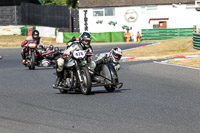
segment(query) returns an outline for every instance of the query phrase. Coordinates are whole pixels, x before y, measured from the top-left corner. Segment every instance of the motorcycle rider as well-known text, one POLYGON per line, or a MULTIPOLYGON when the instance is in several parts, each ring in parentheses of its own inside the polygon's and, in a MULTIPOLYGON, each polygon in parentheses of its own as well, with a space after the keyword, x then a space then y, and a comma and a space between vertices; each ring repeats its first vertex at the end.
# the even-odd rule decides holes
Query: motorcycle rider
MULTIPOLYGON (((120 64, 119 62, 122 56, 122 50, 118 47, 114 47, 116 48, 112 48, 110 52, 105 54, 100 54, 97 58, 97 59, 91 62, 90 69, 93 71, 95 71, 96 66, 102 64, 109 62, 111 62, 113 65, 116 71, 119 71, 120 69, 120 64)), ((92 80, 99 82, 99 77, 96 75, 92 75, 92 80)))
MULTIPOLYGON (((56 67, 57 65, 56 71, 57 77, 55 83, 56 88, 60 83, 62 81, 63 75, 63 71, 65 62, 68 61, 68 58, 71 52, 72 52, 79 49, 83 50, 88 53, 92 53, 93 51, 91 44, 90 46, 91 40, 91 36, 88 32, 84 32, 79 36, 79 40, 78 41, 73 37, 71 42, 70 45, 68 45, 66 50, 65 50, 63 54, 57 61, 56 67)), ((91 63, 91 57, 88 57, 87 62, 87 63, 91 63)))
MULTIPOLYGON (((27 47, 26 47, 28 43, 28 42, 32 40, 36 42, 38 48, 40 48, 44 49, 45 47, 45 46, 42 40, 39 35, 39 31, 37 30, 33 30, 32 32, 32 36, 28 36, 25 41, 24 40, 21 44, 21 47, 23 47, 21 54, 22 58, 22 64, 26 65, 24 64, 26 64, 26 59, 25 54, 27 50, 27 47)), ((39 61, 42 55, 42 50, 41 49, 37 51, 39 54, 39 61)))

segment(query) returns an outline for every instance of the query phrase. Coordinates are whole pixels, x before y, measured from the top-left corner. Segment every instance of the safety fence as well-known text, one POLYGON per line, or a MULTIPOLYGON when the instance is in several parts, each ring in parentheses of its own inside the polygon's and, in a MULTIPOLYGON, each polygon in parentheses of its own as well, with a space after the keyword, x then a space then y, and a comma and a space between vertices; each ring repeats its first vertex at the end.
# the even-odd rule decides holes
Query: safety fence
POLYGON ((193 33, 193 48, 198 49, 200 50, 200 34, 198 33, 193 33))
MULTIPOLYGON (((71 24, 70 23, 71 19, 78 18, 78 13, 72 16, 70 16, 70 11, 69 6, 62 6, 42 5, 28 3, 24 3, 27 2, 27 0, 24 0, 24 2, 21 0, 15 0, 18 4, 18 2, 22 2, 22 3, 21 5, 13 6, 0 6, 0 25, 28 25, 47 26, 51 27, 64 28, 71 29, 73 25, 78 31, 79 29, 79 24, 78 26, 75 22, 71 24), (73 24, 75 23, 76 25, 73 24)), ((72 13, 75 11, 78 12, 75 10, 71 10, 71 14, 72 13)), ((12 0, 7 0, 8 2, 12 0)), ((34 0, 30 0, 32 1, 34 0)))
MULTIPOLYGON (((104 32, 102 33, 90 33, 92 37, 92 42, 124 42, 124 36, 123 38, 124 33, 122 32, 104 32)), ((74 35, 77 39, 80 35, 80 33, 73 33, 67 32, 63 32, 63 41, 64 43, 68 42, 74 35)))
POLYGON ((193 35, 193 28, 172 28, 168 29, 142 29, 142 40, 157 40, 168 39, 175 38, 188 37, 192 37, 193 35))

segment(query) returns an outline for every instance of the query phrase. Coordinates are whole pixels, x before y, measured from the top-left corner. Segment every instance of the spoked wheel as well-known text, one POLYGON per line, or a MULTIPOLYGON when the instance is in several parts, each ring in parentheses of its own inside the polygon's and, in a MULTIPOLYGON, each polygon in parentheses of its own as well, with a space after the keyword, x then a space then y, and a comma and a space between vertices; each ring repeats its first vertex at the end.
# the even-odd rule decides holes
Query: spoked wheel
POLYGON ((86 95, 90 94, 92 85, 91 83, 91 79, 88 68, 86 67, 82 67, 80 71, 81 77, 83 81, 84 82, 80 83, 80 87, 82 94, 86 95))
POLYGON ((35 53, 33 52, 31 52, 31 58, 30 63, 31 63, 29 67, 30 70, 34 70, 35 68, 35 53))
POLYGON ((115 91, 115 87, 111 85, 108 85, 104 86, 105 88, 108 92, 112 92, 115 91))

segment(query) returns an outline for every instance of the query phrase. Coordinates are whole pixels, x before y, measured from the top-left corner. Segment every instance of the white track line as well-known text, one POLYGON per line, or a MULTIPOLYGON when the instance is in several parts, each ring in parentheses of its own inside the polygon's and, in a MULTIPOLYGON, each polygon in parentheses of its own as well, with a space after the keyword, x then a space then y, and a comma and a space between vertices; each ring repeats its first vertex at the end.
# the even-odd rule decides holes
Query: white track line
POLYGON ((154 61, 154 63, 163 64, 164 65, 168 65, 180 67, 187 68, 191 69, 200 70, 200 68, 190 67, 192 66, 186 66, 174 64, 164 62, 160 62, 154 61))

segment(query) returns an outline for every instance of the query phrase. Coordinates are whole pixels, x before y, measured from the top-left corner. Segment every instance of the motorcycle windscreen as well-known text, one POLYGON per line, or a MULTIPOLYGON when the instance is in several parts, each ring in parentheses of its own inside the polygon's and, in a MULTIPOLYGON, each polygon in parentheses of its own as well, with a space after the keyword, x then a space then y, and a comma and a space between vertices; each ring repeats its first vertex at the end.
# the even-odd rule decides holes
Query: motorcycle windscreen
POLYGON ((101 75, 111 80, 112 81, 106 80, 104 81, 108 84, 109 83, 113 83, 114 84, 118 83, 118 76, 116 71, 114 67, 111 63, 106 63, 108 64, 104 64, 102 67, 102 71, 101 69, 100 75, 101 75))

